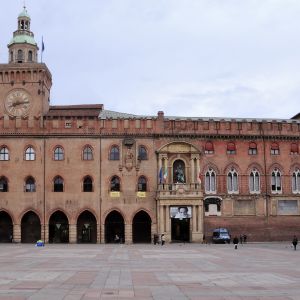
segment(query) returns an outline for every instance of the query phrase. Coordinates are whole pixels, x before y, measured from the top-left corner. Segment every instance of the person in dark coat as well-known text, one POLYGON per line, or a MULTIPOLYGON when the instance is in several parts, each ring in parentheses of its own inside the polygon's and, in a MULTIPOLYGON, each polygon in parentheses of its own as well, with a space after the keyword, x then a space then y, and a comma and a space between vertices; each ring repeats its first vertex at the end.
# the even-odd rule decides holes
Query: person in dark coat
POLYGON ((233 239, 233 243, 235 247, 234 249, 237 249, 239 241, 238 237, 236 235, 233 239))
POLYGON ((294 245, 294 249, 295 251, 298 243, 298 240, 295 234, 292 241, 293 247, 294 245))

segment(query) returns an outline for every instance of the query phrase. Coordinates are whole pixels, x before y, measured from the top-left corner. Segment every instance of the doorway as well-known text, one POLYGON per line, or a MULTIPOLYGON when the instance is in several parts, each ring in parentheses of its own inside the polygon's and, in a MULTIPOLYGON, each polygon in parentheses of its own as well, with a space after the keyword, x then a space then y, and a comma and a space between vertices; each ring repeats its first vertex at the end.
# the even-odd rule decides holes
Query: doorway
POLYGON ((124 243, 125 239, 125 231, 124 220, 122 216, 119 212, 115 211, 111 211, 113 212, 109 213, 105 220, 105 242, 108 243, 124 243), (115 239, 117 235, 118 239, 115 239))
POLYGON ((69 227, 68 220, 66 216, 63 212, 59 211, 57 211, 51 215, 49 222, 49 243, 69 243, 69 227))
POLYGON ((36 213, 29 211, 23 217, 21 223, 21 242, 24 243, 35 243, 39 240, 41 239, 41 225, 40 220, 36 213))
POLYGON ((172 242, 190 242, 190 218, 180 219, 171 218, 171 238, 172 242))
POLYGON ((78 218, 77 223, 77 242, 80 243, 96 243, 97 241, 97 224, 95 216, 90 212, 88 211, 83 211, 78 218))
POLYGON ((0 243, 11 243, 13 239, 13 225, 12 220, 8 213, 1 211, 0 214, 0 243))
POLYGON ((151 243, 151 219, 149 215, 144 211, 141 211, 137 213, 133 219, 132 229, 132 233, 133 243, 151 243))

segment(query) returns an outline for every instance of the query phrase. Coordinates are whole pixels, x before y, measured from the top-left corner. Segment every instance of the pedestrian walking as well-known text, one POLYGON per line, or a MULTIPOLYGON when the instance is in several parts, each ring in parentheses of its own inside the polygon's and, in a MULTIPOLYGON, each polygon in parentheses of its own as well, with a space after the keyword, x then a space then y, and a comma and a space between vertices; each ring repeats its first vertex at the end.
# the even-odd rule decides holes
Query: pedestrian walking
POLYGON ((240 244, 243 244, 243 237, 244 237, 242 233, 239 238, 240 242, 240 244))
POLYGON ((165 238, 164 234, 161 234, 161 245, 162 247, 165 243, 165 238))
POLYGON ((243 242, 246 243, 247 243, 247 235, 245 233, 243 236, 243 242))
POLYGON ((159 238, 158 234, 154 234, 153 239, 154 246, 155 245, 159 243, 159 238))
POLYGON ((298 240, 295 234, 292 241, 293 247, 294 245, 294 249, 295 251, 298 243, 298 240))
POLYGON ((237 236, 236 235, 233 239, 233 243, 235 248, 233 249, 238 249, 238 246, 239 240, 237 236))

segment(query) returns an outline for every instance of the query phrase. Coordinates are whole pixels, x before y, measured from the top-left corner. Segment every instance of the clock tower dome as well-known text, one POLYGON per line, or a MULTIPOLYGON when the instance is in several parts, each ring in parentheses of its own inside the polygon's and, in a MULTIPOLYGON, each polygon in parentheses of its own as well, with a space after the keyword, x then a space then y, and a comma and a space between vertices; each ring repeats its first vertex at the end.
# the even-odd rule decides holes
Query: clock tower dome
POLYGON ((51 74, 46 65, 38 62, 38 46, 35 41, 33 32, 31 30, 31 19, 27 11, 26 6, 19 15, 17 22, 17 30, 13 32, 13 37, 8 45, 8 64, 0 64, 0 117, 9 118, 39 118, 44 116, 49 110, 50 91, 52 84, 52 79, 51 74))

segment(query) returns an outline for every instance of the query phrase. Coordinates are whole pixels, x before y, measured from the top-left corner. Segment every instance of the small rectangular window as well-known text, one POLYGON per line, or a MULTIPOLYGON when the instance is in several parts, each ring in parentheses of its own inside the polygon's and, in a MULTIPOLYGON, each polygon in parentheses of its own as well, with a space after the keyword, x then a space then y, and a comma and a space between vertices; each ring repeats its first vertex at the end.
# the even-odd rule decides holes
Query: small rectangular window
POLYGON ((65 128, 72 128, 72 122, 70 121, 66 121, 65 124, 65 128))

